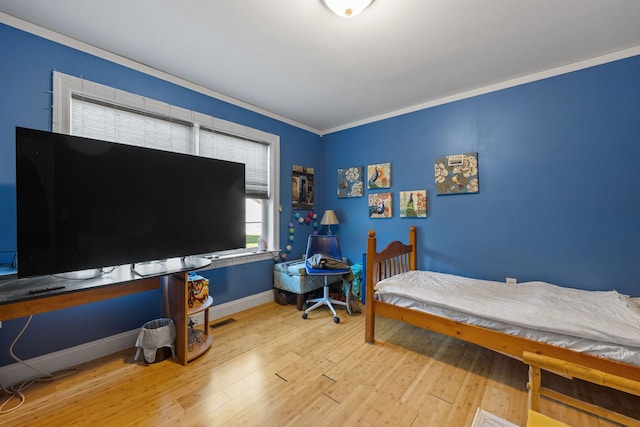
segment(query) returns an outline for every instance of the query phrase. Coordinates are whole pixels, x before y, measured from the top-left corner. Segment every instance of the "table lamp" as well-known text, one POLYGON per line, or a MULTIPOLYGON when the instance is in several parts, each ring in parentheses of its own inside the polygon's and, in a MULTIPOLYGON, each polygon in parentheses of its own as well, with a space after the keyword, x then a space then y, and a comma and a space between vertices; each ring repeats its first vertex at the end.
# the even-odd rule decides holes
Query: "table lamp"
POLYGON ((323 225, 327 225, 328 227, 328 235, 332 235, 331 229, 331 225, 335 225, 339 224, 339 222, 333 210, 326 210, 321 220, 320 224, 323 225))

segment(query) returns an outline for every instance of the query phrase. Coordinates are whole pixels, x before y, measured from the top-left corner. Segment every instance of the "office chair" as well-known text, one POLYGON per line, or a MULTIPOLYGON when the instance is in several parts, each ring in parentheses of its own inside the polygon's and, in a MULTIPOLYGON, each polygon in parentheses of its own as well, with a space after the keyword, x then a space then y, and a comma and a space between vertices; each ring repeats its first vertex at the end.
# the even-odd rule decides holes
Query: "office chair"
POLYGON ((346 275, 352 271, 348 268, 333 269, 325 268, 315 268, 309 265, 309 261, 316 255, 320 254, 322 258, 328 258, 331 260, 342 262, 342 257, 338 239, 336 235, 310 235, 308 239, 305 261, 305 268, 308 276, 324 276, 323 296, 320 298, 309 299, 306 304, 315 303, 314 305, 306 309, 302 314, 302 318, 306 319, 309 312, 323 305, 327 305, 333 314, 335 323, 341 322, 332 304, 345 306, 349 309, 348 301, 345 302, 334 299, 329 296, 329 289, 328 276, 346 275))

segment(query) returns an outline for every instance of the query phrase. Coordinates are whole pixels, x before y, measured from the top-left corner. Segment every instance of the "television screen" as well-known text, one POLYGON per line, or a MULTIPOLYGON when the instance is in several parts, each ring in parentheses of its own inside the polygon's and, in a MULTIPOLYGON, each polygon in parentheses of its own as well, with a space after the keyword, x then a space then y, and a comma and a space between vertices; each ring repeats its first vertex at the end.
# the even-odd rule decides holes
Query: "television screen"
POLYGON ((16 178, 18 277, 46 275, 202 254, 245 247, 245 183, 244 164, 23 128, 16 128, 16 178))

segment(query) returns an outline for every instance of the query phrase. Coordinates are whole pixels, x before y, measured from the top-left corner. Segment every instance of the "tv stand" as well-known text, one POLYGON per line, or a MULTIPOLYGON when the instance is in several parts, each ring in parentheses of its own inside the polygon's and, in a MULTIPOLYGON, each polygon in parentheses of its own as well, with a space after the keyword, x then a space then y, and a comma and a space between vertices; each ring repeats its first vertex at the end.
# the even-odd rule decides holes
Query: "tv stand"
POLYGON ((30 279, 21 279, 9 278, 0 280, 0 321, 4 321, 57 310, 132 294, 160 288, 160 277, 150 277, 146 278, 134 277, 130 274, 126 274, 124 278, 110 276, 84 280, 76 280, 53 277, 41 277, 30 279))
POLYGON ((212 339, 208 332, 208 309, 212 304, 211 297, 204 305, 188 310, 188 271, 204 268, 211 264, 211 260, 199 257, 187 257, 156 264, 165 266, 149 276, 142 276, 136 271, 123 267, 100 277, 83 280, 74 280, 51 276, 26 279, 18 279, 14 277, 0 279, 0 321, 4 321, 118 297, 156 289, 162 285, 165 298, 169 305, 164 310, 164 315, 172 318, 176 327, 176 355, 179 362, 184 364, 203 353, 210 347, 212 339), (203 333, 206 337, 206 342, 198 347, 199 351, 188 352, 188 317, 204 310, 205 322, 203 333))

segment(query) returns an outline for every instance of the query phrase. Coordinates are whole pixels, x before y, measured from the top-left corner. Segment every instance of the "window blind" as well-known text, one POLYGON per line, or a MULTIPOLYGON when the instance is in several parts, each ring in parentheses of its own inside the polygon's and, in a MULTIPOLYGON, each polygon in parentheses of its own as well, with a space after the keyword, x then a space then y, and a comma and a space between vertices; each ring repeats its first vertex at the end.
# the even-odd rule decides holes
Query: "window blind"
POLYGON ((74 135, 120 143, 188 154, 193 154, 195 150, 195 145, 193 141, 192 123, 153 113, 138 110, 95 99, 73 94, 71 102, 71 134, 74 135))
POLYGON ((199 134, 199 155, 224 160, 237 162, 245 164, 245 181, 247 197, 257 199, 269 199, 269 181, 268 183, 269 172, 268 168, 269 162, 269 145, 258 141, 240 137, 211 129, 201 126, 199 134))

